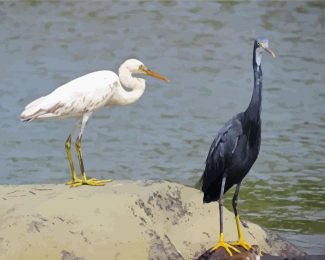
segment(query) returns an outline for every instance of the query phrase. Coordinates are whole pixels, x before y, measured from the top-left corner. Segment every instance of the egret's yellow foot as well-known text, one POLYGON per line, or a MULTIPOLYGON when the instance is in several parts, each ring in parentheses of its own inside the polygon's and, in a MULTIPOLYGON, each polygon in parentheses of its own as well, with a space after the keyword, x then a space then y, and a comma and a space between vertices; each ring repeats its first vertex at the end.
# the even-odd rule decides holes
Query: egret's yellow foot
POLYGON ((65 184, 67 185, 71 185, 79 183, 82 183, 82 180, 78 178, 71 180, 66 182, 65 184))
POLYGON ((113 181, 111 179, 103 180, 97 180, 96 178, 92 178, 90 179, 83 179, 82 181, 82 185, 98 186, 104 186, 106 183, 111 182, 113 181))
POLYGON ((240 246, 244 248, 245 250, 249 251, 251 249, 251 245, 244 240, 243 238, 243 234, 241 226, 240 221, 239 215, 237 215, 235 219, 236 219, 236 222, 238 234, 238 240, 236 242, 232 242, 230 243, 231 245, 240 246))
POLYGON ((220 235, 220 237, 219 241, 216 246, 213 247, 210 251, 212 252, 216 250, 221 247, 225 248, 225 249, 230 256, 233 256, 233 253, 230 251, 232 250, 238 253, 240 253, 240 251, 236 248, 229 244, 224 241, 224 236, 222 232, 220 235))
POLYGON ((84 185, 97 186, 103 186, 107 183, 112 181, 111 179, 103 180, 98 180, 95 178, 89 178, 91 179, 84 178, 80 179, 76 178, 76 179, 66 182, 67 185, 71 185, 71 187, 76 187, 84 185))

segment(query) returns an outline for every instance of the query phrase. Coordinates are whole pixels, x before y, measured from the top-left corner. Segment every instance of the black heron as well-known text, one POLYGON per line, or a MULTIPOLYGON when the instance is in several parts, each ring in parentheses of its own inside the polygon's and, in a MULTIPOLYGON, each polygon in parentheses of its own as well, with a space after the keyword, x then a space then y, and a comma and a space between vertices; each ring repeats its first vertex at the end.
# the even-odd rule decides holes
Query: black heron
POLYGON ((260 116, 261 112, 262 88, 262 77, 261 60, 263 51, 266 51, 275 57, 274 53, 269 47, 269 41, 264 38, 258 38, 254 41, 253 56, 254 87, 250 103, 246 110, 238 114, 228 121, 218 133, 211 146, 207 156, 205 169, 201 179, 202 188, 201 189, 204 193, 203 203, 207 203, 219 200, 220 230, 220 238, 218 244, 211 249, 212 252, 220 247, 226 248, 225 249, 231 257, 232 255, 231 249, 239 254, 239 250, 234 247, 234 245, 240 246, 247 250, 251 249, 251 245, 244 240, 237 208, 238 196, 242 180, 246 175, 256 160, 259 154, 261 138, 261 120, 260 116), (238 241, 229 244, 225 242, 223 231, 223 195, 236 183, 236 189, 232 200, 232 204, 235 216, 238 234, 238 241))

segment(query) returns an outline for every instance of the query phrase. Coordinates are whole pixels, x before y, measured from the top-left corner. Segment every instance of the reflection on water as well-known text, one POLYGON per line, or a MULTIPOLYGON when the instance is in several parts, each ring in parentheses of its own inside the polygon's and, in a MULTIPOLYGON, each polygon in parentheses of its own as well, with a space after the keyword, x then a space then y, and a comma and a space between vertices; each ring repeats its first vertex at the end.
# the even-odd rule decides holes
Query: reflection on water
POLYGON ((47 121, 24 124, 19 121, 19 115, 25 105, 35 98, 48 93, 56 87, 80 75, 99 69, 117 69, 124 60, 131 57, 139 58, 148 66, 168 76, 171 80, 169 86, 149 78, 147 90, 141 100, 132 106, 106 109, 100 111, 90 120, 85 133, 84 146, 85 162, 89 174, 97 177, 119 179, 166 179, 192 185, 197 181, 201 174, 208 148, 215 134, 227 119, 247 106, 252 90, 251 52, 253 38, 259 35, 268 37, 272 48, 277 52, 279 58, 272 60, 269 56, 263 59, 264 80, 262 146, 259 158, 242 186, 240 209, 244 217, 276 231, 312 253, 325 253, 324 157, 325 153, 325 119, 324 96, 325 40, 324 36, 325 18, 325 7, 323 2, 285 2, 281 1, 253 2, 149 2, 82 2, 72 1, 60 2, 28 1, 14 2, 0 2, 0 111, 1 147, 0 152, 1 184, 30 183, 63 183, 68 177, 69 171, 64 152, 64 142, 73 124, 71 121, 47 121))

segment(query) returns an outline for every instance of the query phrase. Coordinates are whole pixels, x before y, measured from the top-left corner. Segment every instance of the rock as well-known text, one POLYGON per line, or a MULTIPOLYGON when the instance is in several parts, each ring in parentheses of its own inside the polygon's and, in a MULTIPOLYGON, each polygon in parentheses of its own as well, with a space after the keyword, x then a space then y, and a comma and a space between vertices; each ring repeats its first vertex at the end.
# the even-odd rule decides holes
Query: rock
POLYGON ((234 252, 234 255, 231 257, 229 256, 224 248, 218 248, 216 251, 212 252, 208 250, 197 259, 200 260, 222 260, 226 259, 237 260, 245 259, 243 260, 252 260, 256 259, 260 254, 261 256, 261 252, 259 252, 259 248, 257 245, 253 245, 251 250, 250 251, 250 252, 245 251, 242 247, 236 246, 235 247, 242 252, 238 254, 234 252))
MULTIPOLYGON (((201 191, 178 184, 166 182, 136 181, 115 181, 102 187, 96 187, 84 186, 76 188, 70 188, 64 185, 32 185, 0 186, 0 259, 150 259, 173 259, 214 259, 212 255, 205 252, 217 242, 219 236, 218 223, 218 208, 216 203, 203 204, 201 191)), ((243 230, 245 238, 250 244, 257 244, 264 254, 287 256, 304 254, 295 247, 274 234, 270 234, 257 225, 246 221, 243 230)), ((227 241, 236 240, 237 232, 233 213, 224 209, 225 238, 227 241)))

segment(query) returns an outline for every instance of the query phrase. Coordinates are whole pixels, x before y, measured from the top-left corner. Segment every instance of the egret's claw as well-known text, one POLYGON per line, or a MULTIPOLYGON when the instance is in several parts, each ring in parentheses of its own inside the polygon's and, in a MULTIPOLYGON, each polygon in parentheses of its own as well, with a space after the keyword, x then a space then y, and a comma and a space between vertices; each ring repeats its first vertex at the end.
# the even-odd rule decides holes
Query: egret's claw
POLYGON ((78 178, 74 179, 66 182, 65 184, 68 185, 73 185, 79 183, 80 183, 82 184, 82 180, 78 178))
POLYGON ((71 186, 72 187, 78 187, 83 185, 96 186, 103 186, 107 183, 112 181, 111 179, 103 180, 98 180, 95 178, 92 178, 88 179, 77 179, 66 182, 66 184, 71 186))

